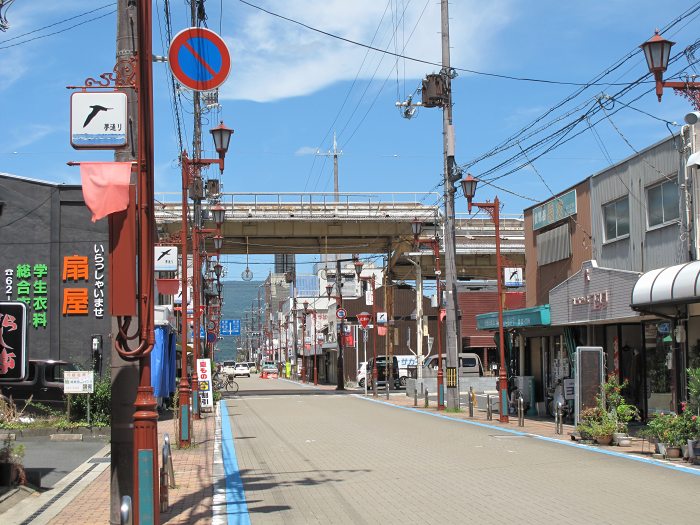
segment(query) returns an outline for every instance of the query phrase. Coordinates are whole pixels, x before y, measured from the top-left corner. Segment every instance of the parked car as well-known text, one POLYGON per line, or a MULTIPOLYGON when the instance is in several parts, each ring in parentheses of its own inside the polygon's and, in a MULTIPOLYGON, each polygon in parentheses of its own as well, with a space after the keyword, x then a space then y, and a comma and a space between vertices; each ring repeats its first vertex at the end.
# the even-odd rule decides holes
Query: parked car
POLYGON ((235 361, 223 361, 222 366, 222 372, 228 375, 234 375, 235 371, 236 363, 235 361))
POLYGON ((233 375, 236 377, 243 376, 250 377, 251 375, 250 369, 247 363, 248 362, 240 362, 242 363, 237 363, 235 366, 233 375))
POLYGON ((357 382, 360 387, 364 388, 366 377, 366 368, 367 362, 361 362, 358 367, 357 374, 357 382))
MULTIPOLYGON (((387 363, 387 356, 377 356, 377 387, 386 385, 388 368, 387 363)), ((394 382, 394 388, 398 387, 400 383, 399 368, 397 356, 393 356, 393 362, 391 374, 394 382)), ((374 362, 374 358, 370 358, 366 365, 368 370, 373 370, 374 362)), ((368 388, 373 388, 372 374, 368 374, 368 388)))
MULTIPOLYGON (((475 353, 459 353, 459 375, 463 377, 468 376, 483 376, 484 374, 483 366, 479 355, 475 353)), ((426 358, 423 367, 429 371, 437 371, 438 363, 438 356, 433 355, 426 358)), ((446 359, 443 354, 442 360, 443 370, 446 368, 446 359)))
MULTIPOLYGON (((69 362, 58 360, 29 360, 27 368, 27 377, 22 381, 1 383, 2 395, 7 398, 11 397, 20 409, 31 396, 33 403, 38 403, 60 411, 65 410, 64 382, 63 375, 66 370, 81 370, 78 366, 69 362)), ((30 405, 28 412, 36 412, 39 410, 33 410, 30 405)))

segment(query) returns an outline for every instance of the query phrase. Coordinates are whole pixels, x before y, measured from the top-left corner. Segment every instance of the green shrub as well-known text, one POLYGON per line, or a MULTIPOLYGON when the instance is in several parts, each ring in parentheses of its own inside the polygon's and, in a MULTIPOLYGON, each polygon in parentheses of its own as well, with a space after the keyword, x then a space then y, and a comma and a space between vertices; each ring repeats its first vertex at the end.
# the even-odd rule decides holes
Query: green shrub
MULTIPOLYGON (((111 379, 109 375, 105 375, 95 381, 94 388, 94 393, 90 395, 90 423, 94 426, 109 426, 111 422, 111 379)), ((72 394, 70 397, 70 411, 71 421, 87 422, 87 410, 88 396, 84 394, 72 394)))

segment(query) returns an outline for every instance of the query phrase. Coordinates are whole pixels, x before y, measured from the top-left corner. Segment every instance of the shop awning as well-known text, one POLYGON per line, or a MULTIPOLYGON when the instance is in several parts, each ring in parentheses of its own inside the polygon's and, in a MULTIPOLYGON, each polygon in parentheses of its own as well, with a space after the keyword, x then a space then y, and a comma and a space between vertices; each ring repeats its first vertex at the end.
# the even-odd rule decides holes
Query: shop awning
POLYGON ((686 305, 692 303, 700 303, 700 261, 693 261, 688 263, 652 270, 643 274, 638 280, 633 289, 631 307, 635 310, 669 316, 675 316, 686 305))
MULTIPOLYGON (((504 328, 508 329, 539 326, 549 326, 551 322, 550 309, 550 305, 543 305, 535 307, 503 311, 503 320, 504 328)), ((498 312, 490 312, 488 313, 476 315, 477 330, 496 330, 499 328, 498 317, 498 312)))

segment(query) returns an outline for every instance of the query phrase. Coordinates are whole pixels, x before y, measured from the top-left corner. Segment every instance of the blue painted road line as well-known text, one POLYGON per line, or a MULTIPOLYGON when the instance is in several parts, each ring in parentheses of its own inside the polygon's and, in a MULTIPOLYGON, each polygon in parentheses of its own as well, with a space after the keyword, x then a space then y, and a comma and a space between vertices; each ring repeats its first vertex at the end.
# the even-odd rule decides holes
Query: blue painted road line
POLYGON ((629 454, 602 449, 570 441, 566 441, 530 433, 519 431, 498 426, 479 422, 455 418, 447 415, 428 412, 415 408, 396 405, 380 400, 365 397, 359 394, 353 394, 353 396, 363 400, 381 404, 399 409, 415 412, 429 416, 480 427, 521 436, 524 436, 543 441, 576 448, 590 452, 607 455, 638 462, 657 467, 661 467, 693 475, 700 476, 700 469, 673 464, 650 458, 636 456, 629 454))
POLYGON ((236 456, 233 436, 228 413, 227 407, 225 402, 220 402, 221 408, 222 452, 226 484, 226 500, 228 525, 250 525, 250 518, 245 498, 245 494, 236 456))

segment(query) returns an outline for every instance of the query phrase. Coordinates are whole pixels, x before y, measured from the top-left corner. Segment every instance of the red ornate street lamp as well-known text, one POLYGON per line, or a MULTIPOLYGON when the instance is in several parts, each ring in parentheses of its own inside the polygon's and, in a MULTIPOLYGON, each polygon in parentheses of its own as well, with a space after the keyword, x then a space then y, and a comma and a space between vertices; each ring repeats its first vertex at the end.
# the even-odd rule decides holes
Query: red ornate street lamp
POLYGON ((500 203, 498 197, 495 197, 493 202, 476 203, 472 201, 476 191, 478 180, 470 175, 469 173, 466 178, 461 180, 462 189, 468 203, 468 210, 470 213, 473 205, 488 213, 493 221, 495 230, 496 264, 496 273, 498 302, 499 346, 500 357, 499 378, 500 403, 499 416, 499 421, 505 423, 509 422, 508 411, 508 398, 507 375, 504 344, 503 309, 502 264, 500 249, 500 223, 499 219, 500 203))
POLYGON ((656 94, 660 103, 663 92, 663 88, 671 88, 692 101, 696 109, 700 109, 700 100, 698 100, 698 90, 700 90, 700 83, 687 81, 683 82, 671 81, 663 81, 663 74, 667 70, 671 49, 675 42, 670 41, 662 37, 657 30, 651 38, 640 46, 644 52, 649 70, 654 76, 656 83, 656 94))
MULTIPOLYGON (((179 441, 181 446, 189 446, 191 442, 192 428, 192 423, 189 410, 192 392, 196 393, 198 389, 198 382, 195 373, 192 379, 192 390, 188 380, 187 342, 188 337, 187 304, 188 281, 187 276, 187 246, 188 202, 187 195, 188 189, 195 178, 200 177, 201 168, 215 163, 223 174, 225 157, 233 130, 225 127, 223 123, 212 131, 212 135, 219 154, 219 159, 188 158, 186 151, 181 155, 182 175, 182 223, 181 228, 182 258, 181 349, 181 366, 182 370, 179 387, 179 404, 180 410, 179 441)), ((193 334, 193 369, 196 368, 196 362, 199 337, 199 287, 199 241, 197 228, 192 229, 193 275, 193 316, 195 323, 195 330, 193 334)), ((210 209, 218 231, 225 218, 225 208, 218 203, 210 209)), ((219 253, 224 239, 218 236, 220 240, 214 239, 215 248, 219 253)), ((198 404, 196 400, 193 404, 193 411, 198 415, 198 404)))

